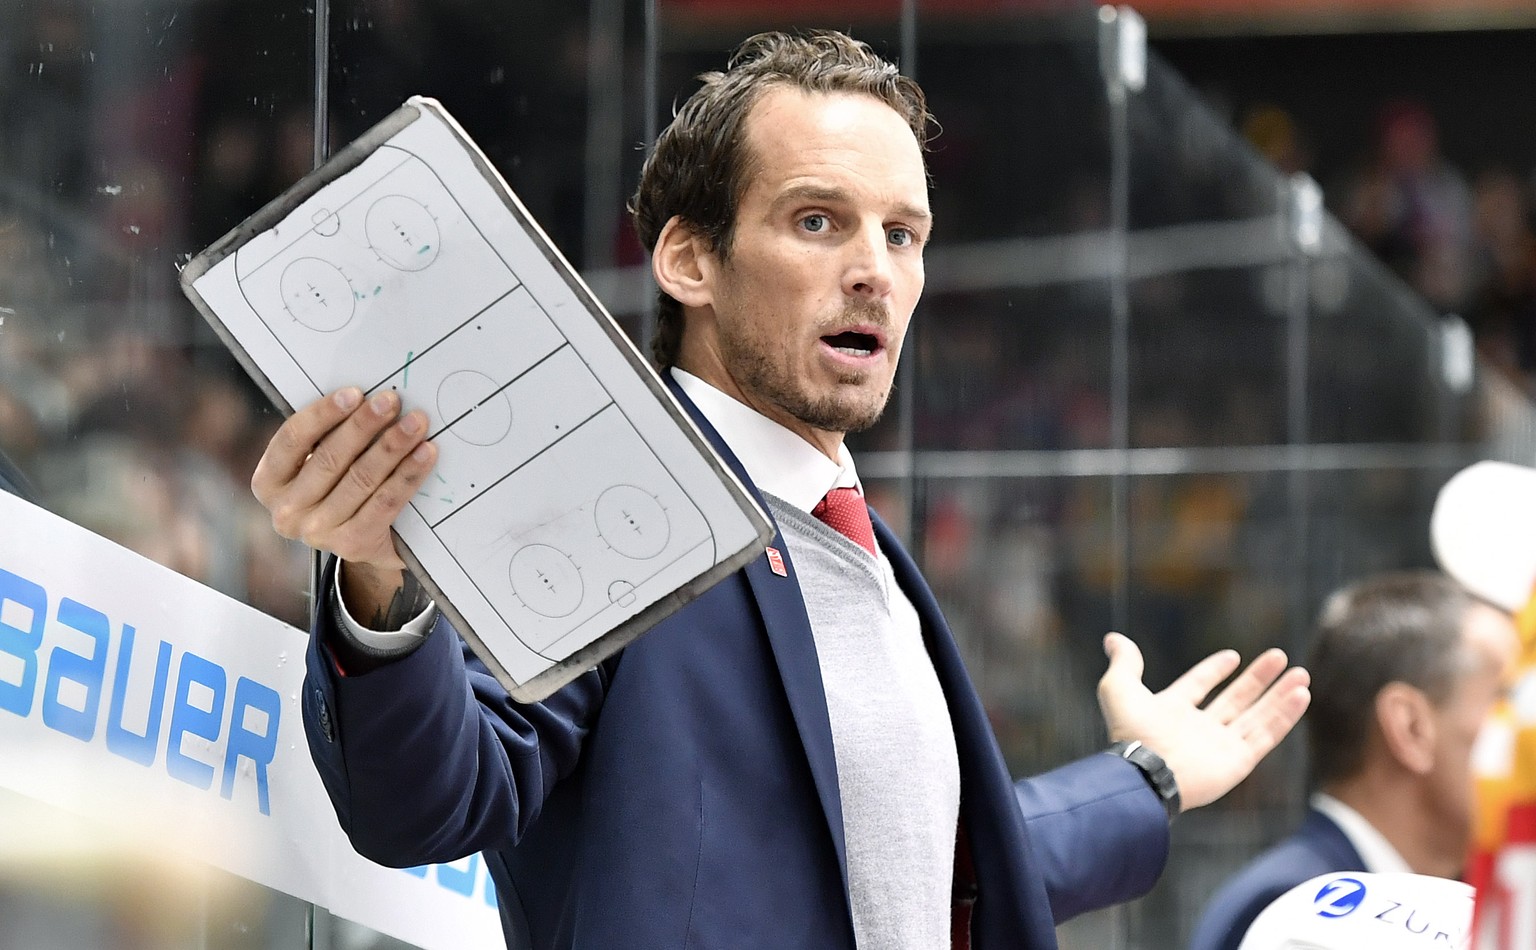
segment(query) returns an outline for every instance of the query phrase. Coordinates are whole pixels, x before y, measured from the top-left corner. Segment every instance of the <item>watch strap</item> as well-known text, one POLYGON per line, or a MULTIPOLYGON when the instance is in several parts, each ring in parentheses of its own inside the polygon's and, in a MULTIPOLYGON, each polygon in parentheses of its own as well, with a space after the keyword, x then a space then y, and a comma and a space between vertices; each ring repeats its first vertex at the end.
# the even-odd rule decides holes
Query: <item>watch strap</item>
POLYGON ((1170 822, 1182 811, 1181 797, 1174 774, 1162 757, 1138 740, 1116 742, 1107 749, 1107 753, 1124 759, 1137 767, 1161 802, 1170 822))

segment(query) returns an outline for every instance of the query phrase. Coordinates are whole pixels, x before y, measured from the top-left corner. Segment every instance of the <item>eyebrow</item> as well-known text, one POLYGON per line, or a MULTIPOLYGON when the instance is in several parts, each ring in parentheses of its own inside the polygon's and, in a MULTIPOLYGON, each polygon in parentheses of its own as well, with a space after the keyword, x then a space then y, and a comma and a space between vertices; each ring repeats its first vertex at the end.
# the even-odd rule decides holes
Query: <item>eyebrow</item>
MULTIPOLYGON (((784 205, 804 201, 828 203, 848 203, 852 198, 846 189, 814 185, 796 185, 784 191, 773 201, 772 206, 776 209, 784 205)), ((894 209, 898 216, 931 222, 932 216, 930 211, 920 206, 901 202, 894 209)))

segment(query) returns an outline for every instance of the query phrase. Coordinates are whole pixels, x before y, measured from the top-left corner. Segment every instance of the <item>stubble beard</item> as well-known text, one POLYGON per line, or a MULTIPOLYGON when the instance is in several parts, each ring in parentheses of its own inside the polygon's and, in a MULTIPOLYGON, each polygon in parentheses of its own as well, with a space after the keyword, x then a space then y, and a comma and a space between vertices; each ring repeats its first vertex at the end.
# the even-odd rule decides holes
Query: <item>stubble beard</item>
MULTIPOLYGON (((786 367, 792 364, 787 346, 780 364, 776 365, 769 352, 771 341, 737 339, 722 340, 722 355, 731 376, 740 381, 743 387, 798 421, 815 429, 846 434, 865 431, 879 421, 889 400, 891 388, 878 393, 868 393, 863 388, 871 375, 867 372, 845 372, 836 377, 837 388, 830 394, 818 397, 807 391, 786 367)), ((890 325, 882 309, 875 318, 869 311, 854 307, 845 312, 843 323, 863 322, 890 325)))
POLYGON ((890 390, 877 394, 866 394, 857 388, 866 381, 867 373, 844 374, 837 379, 838 387, 849 387, 849 391, 817 397, 798 388, 771 371, 766 362, 759 360, 744 368, 750 385, 766 399, 800 422, 815 429, 846 434, 861 432, 871 427, 880 419, 887 404, 890 390))

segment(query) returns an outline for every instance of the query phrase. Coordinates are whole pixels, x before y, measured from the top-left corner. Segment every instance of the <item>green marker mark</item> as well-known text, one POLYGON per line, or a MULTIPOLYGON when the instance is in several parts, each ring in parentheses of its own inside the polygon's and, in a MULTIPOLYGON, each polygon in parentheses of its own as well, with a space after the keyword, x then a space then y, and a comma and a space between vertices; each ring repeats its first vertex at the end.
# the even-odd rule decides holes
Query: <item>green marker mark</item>
POLYGON ((447 485, 446 479, 438 473, 434 471, 433 475, 440 481, 447 485))
POLYGON ((408 383, 409 367, 414 355, 414 351, 408 351, 404 368, 404 373, 402 381, 402 385, 408 387, 408 383))
POLYGON ((418 251, 418 255, 428 253, 431 249, 431 245, 429 244, 421 247, 418 251))
POLYGON ((380 285, 375 288, 374 293, 374 297, 380 294, 382 290, 382 286, 380 285))

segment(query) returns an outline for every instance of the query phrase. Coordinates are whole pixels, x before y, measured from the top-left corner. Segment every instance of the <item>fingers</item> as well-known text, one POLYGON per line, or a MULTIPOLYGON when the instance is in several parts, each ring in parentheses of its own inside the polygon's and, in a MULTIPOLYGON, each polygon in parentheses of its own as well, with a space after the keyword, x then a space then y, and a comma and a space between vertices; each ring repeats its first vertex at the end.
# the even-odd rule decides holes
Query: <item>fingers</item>
POLYGON ((389 527, 419 488, 436 460, 436 446, 426 441, 428 421, 424 413, 416 410, 395 421, 401 405, 398 395, 386 389, 364 402, 360 391, 351 386, 305 407, 286 420, 267 448, 252 479, 252 491, 269 511, 278 533, 351 560, 370 561, 392 567, 401 567, 389 535, 389 527))
POLYGON ((356 387, 346 387, 301 409, 287 419, 272 438, 257 465, 252 477, 252 490, 258 500, 270 508, 270 502, 293 481, 321 438, 350 416, 362 399, 362 392, 356 387))
MULTIPOLYGON (((1284 652, 1272 647, 1253 660, 1241 674, 1212 700, 1207 709, 1222 723, 1231 722, 1252 705, 1286 668, 1287 659, 1284 652)), ((1233 654, 1233 669, 1236 665, 1236 654, 1233 654)))
POLYGON ((1261 697, 1233 720, 1232 725, 1256 754, 1256 758, 1265 755, 1283 739, 1298 722, 1310 703, 1310 677, 1308 671, 1299 666, 1285 671, 1261 697))
POLYGON ((1240 658, 1236 651, 1228 649, 1219 651, 1203 659, 1168 686, 1164 692, 1193 706, 1199 706, 1216 686, 1228 677, 1238 666, 1240 658))
POLYGON ((425 435, 425 420, 420 414, 410 414, 396 426, 390 427, 400 409, 399 396, 387 389, 374 395, 312 445, 312 453, 292 481, 292 502, 313 506, 336 490, 350 503, 349 514, 360 506, 368 494, 382 482, 393 468, 425 435), (376 441, 389 443, 388 451, 381 453, 370 452, 376 441), (412 431, 406 431, 406 427, 413 424, 412 431), (353 463, 363 462, 361 469, 353 463))
POLYGON ((425 417, 413 412, 404 418, 400 425, 392 426, 350 467, 333 490, 314 508, 310 520, 315 526, 332 526, 329 542, 331 550, 354 550, 367 546, 387 530, 421 487, 436 460, 437 446, 429 441, 421 441, 426 427, 425 417))

